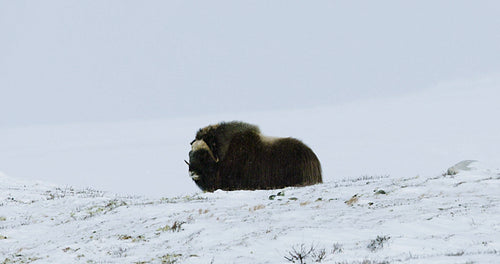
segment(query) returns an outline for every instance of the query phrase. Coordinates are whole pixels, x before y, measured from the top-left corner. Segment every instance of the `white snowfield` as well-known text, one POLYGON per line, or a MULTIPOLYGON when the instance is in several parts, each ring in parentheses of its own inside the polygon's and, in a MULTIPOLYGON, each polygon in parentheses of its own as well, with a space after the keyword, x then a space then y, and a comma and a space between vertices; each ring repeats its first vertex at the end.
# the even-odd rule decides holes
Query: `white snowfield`
POLYGON ((329 182, 308 187, 273 190, 197 193, 190 196, 156 199, 141 197, 125 197, 90 189, 76 189, 18 180, 0 174, 0 263, 500 263, 500 170, 486 167, 481 162, 463 161, 442 174, 408 177, 377 176, 329 182))

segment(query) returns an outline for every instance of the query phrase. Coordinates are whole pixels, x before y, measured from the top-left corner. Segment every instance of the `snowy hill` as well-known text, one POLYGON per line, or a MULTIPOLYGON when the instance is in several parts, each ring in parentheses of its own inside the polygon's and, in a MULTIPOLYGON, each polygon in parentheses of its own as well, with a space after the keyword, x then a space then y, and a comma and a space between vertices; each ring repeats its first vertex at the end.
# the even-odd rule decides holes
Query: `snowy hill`
POLYGON ((274 190, 200 193, 172 198, 152 198, 116 195, 91 189, 77 189, 15 179, 0 174, 0 263, 302 263, 496 263, 500 258, 500 169, 489 168, 479 162, 464 161, 451 168, 446 173, 411 177, 371 176, 333 181, 309 187, 274 190))

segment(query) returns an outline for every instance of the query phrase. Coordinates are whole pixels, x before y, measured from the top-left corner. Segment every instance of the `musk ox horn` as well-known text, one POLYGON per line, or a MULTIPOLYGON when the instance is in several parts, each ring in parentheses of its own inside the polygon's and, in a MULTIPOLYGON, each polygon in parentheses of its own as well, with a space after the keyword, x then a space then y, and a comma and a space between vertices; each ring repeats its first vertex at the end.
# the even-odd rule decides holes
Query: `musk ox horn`
POLYGON ((192 148, 189 154, 190 159, 188 163, 190 175, 197 175, 192 178, 203 191, 213 191, 218 189, 229 190, 241 190, 272 189, 290 186, 302 186, 322 183, 321 166, 319 160, 312 150, 299 140, 292 138, 279 138, 263 136, 257 126, 241 122, 224 122, 216 125, 208 126, 199 130, 196 135, 195 140, 191 142, 192 148))
POLYGON ((189 167, 190 165, 190 163, 185 160, 184 161, 189 167))
POLYGON ((219 162, 219 158, 215 156, 212 150, 206 142, 202 139, 197 140, 195 139, 191 145, 192 145, 192 152, 201 151, 205 151, 209 154, 213 161, 217 162, 215 163, 219 162))

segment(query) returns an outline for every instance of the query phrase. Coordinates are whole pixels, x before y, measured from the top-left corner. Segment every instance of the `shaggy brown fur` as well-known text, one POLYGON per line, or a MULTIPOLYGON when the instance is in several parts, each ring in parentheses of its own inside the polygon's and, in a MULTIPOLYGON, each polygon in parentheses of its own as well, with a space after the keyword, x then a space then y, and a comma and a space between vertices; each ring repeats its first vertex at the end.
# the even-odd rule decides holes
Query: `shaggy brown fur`
POLYGON ((273 138, 263 136, 257 126, 241 122, 229 122, 210 126, 201 129, 197 132, 195 140, 191 141, 192 149, 190 153, 189 172, 196 184, 204 191, 213 191, 218 189, 229 190, 245 190, 282 188, 288 186, 299 186, 310 185, 322 182, 320 162, 312 150, 300 141, 293 138, 273 138))

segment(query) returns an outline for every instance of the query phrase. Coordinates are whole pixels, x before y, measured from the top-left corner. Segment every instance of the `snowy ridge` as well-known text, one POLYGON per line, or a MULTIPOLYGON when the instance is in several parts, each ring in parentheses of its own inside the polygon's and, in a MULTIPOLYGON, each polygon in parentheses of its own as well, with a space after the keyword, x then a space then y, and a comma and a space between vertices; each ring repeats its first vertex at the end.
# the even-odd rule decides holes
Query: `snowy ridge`
POLYGON ((296 253, 303 253, 303 263, 496 263, 500 257, 500 170, 486 167, 479 162, 466 161, 458 164, 441 175, 407 177, 379 176, 329 182, 314 186, 276 190, 197 193, 190 196, 156 199, 143 197, 121 196, 90 189, 78 190, 71 188, 21 181, 0 174, 0 263, 293 263, 301 263, 296 253))

